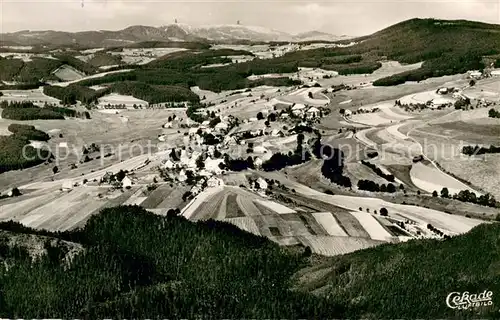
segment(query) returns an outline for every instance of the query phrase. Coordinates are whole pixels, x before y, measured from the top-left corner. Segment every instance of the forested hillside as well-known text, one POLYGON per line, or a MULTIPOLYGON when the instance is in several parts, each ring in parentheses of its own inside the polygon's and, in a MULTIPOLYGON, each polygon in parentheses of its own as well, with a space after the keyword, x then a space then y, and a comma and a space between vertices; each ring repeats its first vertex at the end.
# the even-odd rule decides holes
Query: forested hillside
POLYGON ((12 134, 8 136, 0 136, 0 173, 12 170, 22 169, 37 165, 50 158, 50 153, 46 150, 38 150, 30 145, 30 140, 46 141, 50 139, 46 133, 38 130, 31 126, 15 124, 11 124, 8 128, 12 134))
MULTIPOLYGON (((84 252, 77 254, 69 264, 63 261, 68 249, 47 244, 48 254, 34 263, 22 247, 7 246, 4 239, 0 252, 2 260, 0 278, 1 295, 0 316, 7 318, 19 317, 42 318, 226 318, 321 318, 340 317, 341 313, 334 304, 311 294, 289 291, 289 278, 306 262, 301 252, 294 253, 275 244, 262 237, 257 237, 242 231, 231 225, 213 221, 193 223, 179 217, 160 217, 137 207, 119 207, 105 210, 100 214, 91 218, 83 230, 61 234, 41 233, 50 236, 82 244, 84 252)), ((11 230, 21 233, 35 233, 16 224, 0 224, 0 228, 11 230)))
POLYGON ((337 318, 369 319, 392 318, 496 318, 500 301, 497 295, 493 295, 493 306, 472 311, 451 309, 446 306, 446 296, 453 291, 474 293, 486 290, 497 292, 500 288, 500 274, 499 225, 481 225, 467 234, 447 240, 421 240, 398 244, 388 244, 342 256, 329 258, 312 256, 307 248, 282 248, 265 238, 251 235, 229 224, 212 221, 194 223, 174 215, 157 216, 135 205, 105 209, 90 219, 84 229, 61 233, 32 230, 15 223, 0 223, 0 229, 22 234, 37 234, 65 241, 60 247, 55 240, 43 242, 46 254, 33 262, 22 246, 7 245, 7 240, 1 237, 0 256, 3 261, 0 282, 2 290, 0 313, 1 317, 62 318, 74 317, 81 318, 290 318, 324 319, 337 318), (74 243, 73 247, 81 247, 80 253, 68 261, 68 243, 74 243))
POLYGON ((347 312, 345 316, 352 319, 367 318, 379 319, 383 318, 428 319, 439 318, 456 319, 485 318, 492 319, 498 318, 500 307, 500 296, 494 294, 500 291, 500 225, 496 223, 491 225, 481 225, 473 229, 469 233, 446 240, 415 240, 395 245, 383 245, 373 248, 334 258, 326 258, 323 263, 304 269, 297 275, 300 289, 327 297, 333 302, 340 303, 347 312), (493 292, 493 307, 482 307, 470 310, 455 310, 447 307, 446 298, 449 293, 467 291, 471 294, 480 293, 486 290, 493 292))
POLYGON ((354 53, 369 51, 403 63, 413 63, 425 61, 422 68, 376 81, 374 85, 395 85, 408 80, 417 81, 432 77, 461 73, 466 71, 485 68, 481 57, 500 53, 500 25, 496 25, 462 20, 412 19, 392 26, 366 38, 363 42, 349 50, 354 53))

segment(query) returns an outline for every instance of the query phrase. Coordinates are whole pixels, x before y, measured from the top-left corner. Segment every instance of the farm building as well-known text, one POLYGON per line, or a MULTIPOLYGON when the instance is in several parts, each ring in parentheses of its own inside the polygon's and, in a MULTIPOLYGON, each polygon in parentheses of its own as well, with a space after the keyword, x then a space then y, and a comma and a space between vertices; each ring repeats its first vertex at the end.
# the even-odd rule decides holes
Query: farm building
POLYGON ((264 189, 264 190, 268 188, 268 184, 263 178, 259 177, 256 182, 256 187, 257 185, 260 189, 264 189))
POLYGON ((180 172, 178 177, 178 181, 182 182, 187 180, 187 176, 185 170, 181 170, 181 172, 180 172))
POLYGON ((442 98, 435 98, 437 99, 433 99, 431 104, 431 108, 435 108, 443 106, 445 106, 449 105, 453 103, 450 99, 442 98))
POLYGON ((261 154, 266 153, 267 153, 267 149, 265 147, 261 146, 257 146, 253 148, 254 152, 255 153, 261 154))
POLYGON ((220 179, 213 177, 212 177, 208 179, 207 184, 208 187, 216 187, 221 186, 223 185, 223 181, 220 179))
POLYGON ((278 129, 273 129, 271 133, 271 136, 276 137, 284 137, 285 135, 282 130, 278 129))
POLYGON ((224 139, 223 144, 226 146, 234 146, 238 144, 236 138, 232 136, 226 136, 224 139))
POLYGON ((436 91, 440 94, 447 94, 448 92, 448 88, 440 88, 436 91))
POLYGON ((210 157, 206 157, 208 158, 205 161, 205 170, 209 172, 217 175, 222 173, 222 169, 220 169, 219 165, 225 161, 222 159, 211 159, 210 157))
POLYGON ((296 116, 304 115, 303 114, 306 108, 306 106, 302 104, 296 104, 296 105, 292 107, 292 113, 296 116))
POLYGON ((468 73, 469 77, 473 78, 477 78, 476 79, 481 77, 482 75, 483 74, 479 71, 475 70, 473 71, 469 71, 468 73))
POLYGON ((312 118, 316 118, 320 116, 320 110, 315 107, 311 107, 311 108, 307 110, 306 114, 307 118, 312 119, 312 118))
POLYGON ((73 189, 73 183, 69 180, 67 180, 63 182, 62 187, 62 191, 69 191, 73 189))
POLYGON ((218 123, 215 127, 216 132, 217 131, 220 131, 227 130, 229 126, 228 125, 228 124, 224 122, 222 122, 218 123))
POLYGON ((122 187, 125 188, 131 187, 133 183, 131 179, 129 177, 125 177, 122 181, 122 187))
POLYGON ((263 163, 263 161, 260 157, 256 157, 254 160, 254 165, 257 169, 258 168, 262 167, 263 163))
POLYGON ((189 131, 189 135, 193 136, 197 134, 198 128, 194 127, 192 128, 190 128, 189 131))
POLYGON ((170 169, 174 168, 175 165, 170 159, 166 161, 163 166, 164 169, 170 169))

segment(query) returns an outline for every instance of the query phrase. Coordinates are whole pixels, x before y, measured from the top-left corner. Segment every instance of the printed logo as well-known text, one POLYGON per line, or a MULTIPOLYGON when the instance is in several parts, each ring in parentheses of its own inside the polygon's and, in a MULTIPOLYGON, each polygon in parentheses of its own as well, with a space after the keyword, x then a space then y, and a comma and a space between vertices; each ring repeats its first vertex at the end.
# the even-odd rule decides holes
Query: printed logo
POLYGON ((458 292, 452 292, 448 295, 446 299, 446 303, 449 308, 462 310, 466 310, 479 307, 492 306, 493 304, 492 297, 494 292, 486 290, 484 292, 477 294, 471 294, 467 291, 462 293, 458 292))

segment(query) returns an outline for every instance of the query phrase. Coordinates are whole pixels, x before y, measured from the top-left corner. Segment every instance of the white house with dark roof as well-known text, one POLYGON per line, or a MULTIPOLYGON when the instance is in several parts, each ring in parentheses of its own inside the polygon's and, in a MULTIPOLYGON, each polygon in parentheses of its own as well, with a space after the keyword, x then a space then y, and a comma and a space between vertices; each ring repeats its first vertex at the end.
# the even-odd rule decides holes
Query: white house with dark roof
POLYGON ((316 118, 320 116, 320 111, 319 109, 315 107, 310 107, 306 112, 306 116, 311 119, 316 118))
POLYGON ((297 104, 292 107, 292 113, 296 116, 300 116, 304 114, 306 107, 305 105, 301 104, 297 104))

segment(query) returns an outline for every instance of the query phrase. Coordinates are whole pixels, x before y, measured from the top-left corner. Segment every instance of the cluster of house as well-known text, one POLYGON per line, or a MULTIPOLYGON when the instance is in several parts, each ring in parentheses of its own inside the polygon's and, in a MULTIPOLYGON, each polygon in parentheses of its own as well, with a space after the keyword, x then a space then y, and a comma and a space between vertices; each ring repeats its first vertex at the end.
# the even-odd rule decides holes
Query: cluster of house
POLYGON ((468 71, 467 73, 469 78, 476 80, 486 77, 496 77, 500 76, 500 69, 486 68, 483 72, 476 70, 468 71))
POLYGON ((162 161, 163 176, 172 181, 185 182, 191 177, 195 178, 196 184, 191 188, 190 192, 192 196, 195 196, 203 191, 207 187, 215 187, 223 185, 222 180, 216 177, 224 172, 221 165, 225 160, 216 158, 215 157, 215 146, 208 146, 203 153, 199 151, 195 151, 181 150, 180 157, 172 156, 171 151, 167 160, 162 161), (204 154, 208 156, 203 159, 204 154))
POLYGON ((222 174, 221 164, 225 161, 215 157, 216 146, 203 146, 205 147, 203 151, 191 150, 181 150, 179 158, 172 156, 172 151, 168 152, 168 159, 162 162, 162 168, 166 170, 171 179, 181 182, 185 182, 188 178, 187 171, 191 171, 198 176, 205 177, 209 177, 222 174), (204 159, 200 160, 204 152, 208 156, 204 159), (202 160, 203 166, 202 164, 201 169, 199 164, 202 160))
POLYGON ((304 116, 308 119, 315 119, 321 117, 322 113, 323 112, 319 109, 313 106, 314 107, 307 107, 303 104, 296 104, 292 106, 291 111, 294 116, 299 117, 304 117, 304 116))

